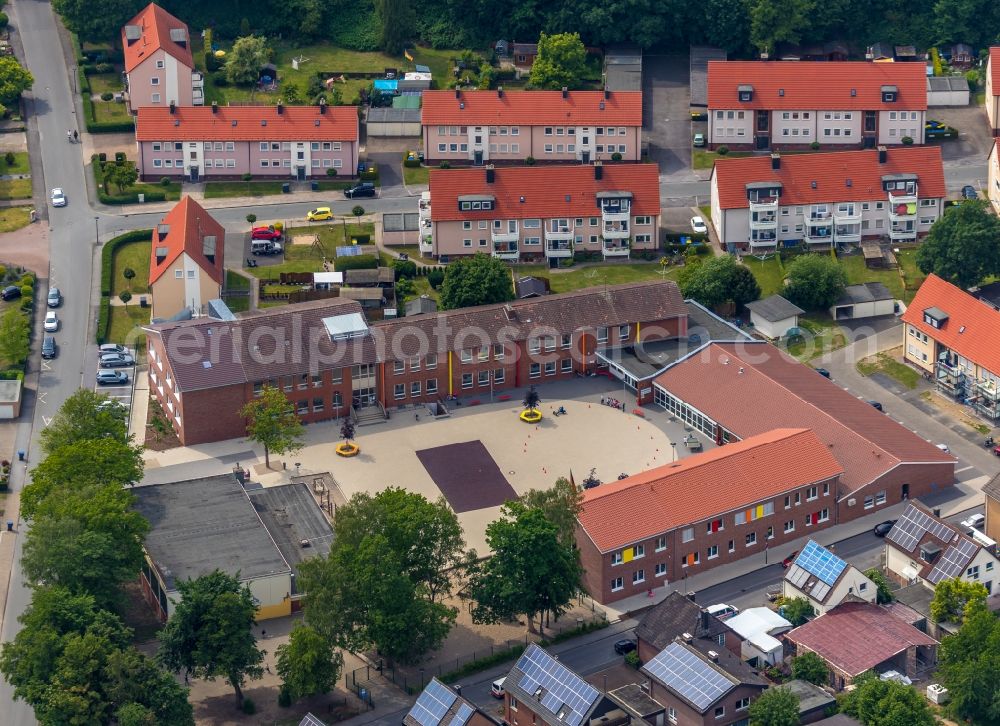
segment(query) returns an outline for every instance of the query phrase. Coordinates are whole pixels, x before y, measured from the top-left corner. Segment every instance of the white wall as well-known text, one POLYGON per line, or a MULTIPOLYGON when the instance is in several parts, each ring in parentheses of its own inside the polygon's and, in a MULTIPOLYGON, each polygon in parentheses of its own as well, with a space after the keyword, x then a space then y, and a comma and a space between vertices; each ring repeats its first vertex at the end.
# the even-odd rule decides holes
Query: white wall
POLYGON ((775 322, 768 321, 751 310, 751 321, 756 329, 768 338, 775 339, 779 339, 786 334, 789 329, 797 326, 797 315, 775 322))

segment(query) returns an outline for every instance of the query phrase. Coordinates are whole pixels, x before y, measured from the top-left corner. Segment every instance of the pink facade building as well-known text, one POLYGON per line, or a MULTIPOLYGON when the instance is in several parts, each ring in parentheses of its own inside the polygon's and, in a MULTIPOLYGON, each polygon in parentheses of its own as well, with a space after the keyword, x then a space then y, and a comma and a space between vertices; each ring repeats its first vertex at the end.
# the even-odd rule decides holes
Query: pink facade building
POLYGON ((139 168, 142 178, 180 177, 192 182, 241 178, 247 172, 255 177, 301 180, 328 176, 331 168, 339 178, 356 175, 358 159, 359 120, 354 106, 284 106, 280 103, 275 106, 219 107, 215 105, 198 107, 139 108, 136 120, 136 135, 139 168))
POLYGON ((130 108, 133 112, 142 107, 166 107, 172 104, 179 106, 204 105, 203 89, 204 81, 202 74, 195 69, 187 25, 157 5, 151 3, 122 27, 122 45, 125 61, 126 85, 130 108))

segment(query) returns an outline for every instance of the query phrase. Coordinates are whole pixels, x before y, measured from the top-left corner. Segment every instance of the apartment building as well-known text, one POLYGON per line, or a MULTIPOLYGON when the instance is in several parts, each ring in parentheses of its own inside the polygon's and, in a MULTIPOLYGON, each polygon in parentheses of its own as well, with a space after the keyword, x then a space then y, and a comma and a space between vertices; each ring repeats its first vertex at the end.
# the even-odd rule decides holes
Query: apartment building
POLYGON ((187 25, 158 5, 151 3, 122 27, 121 38, 124 60, 127 97, 130 109, 134 112, 143 107, 166 107, 171 104, 182 106, 199 106, 204 104, 204 78, 196 68, 192 57, 191 42, 187 25))
POLYGON ((897 145, 909 137, 916 144, 923 144, 927 105, 927 83, 923 63, 735 61, 709 61, 708 66, 708 142, 710 149, 725 145, 731 149, 777 149, 800 148, 814 143, 835 148, 873 148, 878 145, 897 145))
POLYGON ((994 136, 1000 134, 1000 47, 990 47, 985 74, 985 106, 990 127, 994 136))
POLYGON ((430 164, 439 162, 483 164, 488 163, 522 162, 529 157, 540 163, 607 160, 639 161, 641 157, 642 95, 640 91, 506 91, 501 88, 494 91, 457 90, 423 91, 421 121, 425 158, 430 164))
POLYGON ((513 388, 567 378, 596 369, 598 351, 687 336, 687 309, 676 284, 669 280, 580 290, 570 293, 377 322, 369 327, 359 303, 341 298, 314 301, 246 314, 230 321, 205 318, 146 326, 151 394, 158 400, 184 446, 244 436, 246 423, 238 412, 268 384, 284 391, 305 424, 360 413, 384 415, 385 408, 442 400, 451 395, 488 399, 513 388))
POLYGON ((658 168, 655 164, 604 164, 598 161, 591 165, 496 167, 430 171, 429 230, 422 228, 420 253, 442 259, 483 252, 508 261, 547 260, 553 265, 577 252, 600 253, 604 259, 629 258, 632 252, 658 249, 660 204, 658 168))
POLYGON ((902 318, 904 325, 904 360, 923 372, 931 375, 938 391, 962 403, 973 406, 976 413, 992 423, 1000 419, 1000 347, 996 344, 1000 333, 1000 311, 989 304, 931 273, 924 281, 902 318))
POLYGON ((808 154, 759 156, 718 160, 711 175, 711 219, 720 239, 731 252, 742 250, 754 254, 768 254, 783 246, 805 245, 808 249, 826 250, 834 246, 855 245, 866 239, 884 238, 892 242, 911 242, 929 231, 934 222, 943 214, 946 191, 940 148, 934 147, 882 147, 875 149, 808 154))
POLYGON ((614 602, 742 558, 762 553, 765 548, 776 548, 806 532, 822 530, 836 522, 836 499, 843 468, 816 434, 806 429, 777 429, 586 491, 578 519, 577 538, 587 591, 600 602, 614 602))
POLYGON ((213 105, 198 107, 175 105, 139 108, 136 119, 136 136, 139 171, 143 179, 178 178, 193 182, 242 178, 246 173, 258 178, 298 180, 327 177, 329 170, 336 170, 338 178, 355 176, 358 162, 359 123, 356 106, 311 106, 220 106, 213 105))

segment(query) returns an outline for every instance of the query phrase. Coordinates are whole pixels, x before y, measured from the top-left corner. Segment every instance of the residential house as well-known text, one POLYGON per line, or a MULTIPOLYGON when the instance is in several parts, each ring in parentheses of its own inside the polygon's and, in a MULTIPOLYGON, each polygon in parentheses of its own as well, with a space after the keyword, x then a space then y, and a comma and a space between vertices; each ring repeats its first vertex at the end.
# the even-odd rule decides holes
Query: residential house
POLYGON ((727 624, 699 606, 694 599, 694 593, 683 594, 676 590, 670 592, 657 604, 645 611, 635 630, 639 660, 647 663, 672 642, 686 635, 698 639, 706 640, 737 655, 741 652, 739 639, 727 624))
POLYGON ((856 677, 870 670, 881 672, 895 670, 913 679, 918 679, 936 665, 937 641, 884 608, 867 602, 844 602, 829 612, 785 634, 785 639, 795 646, 797 653, 814 652, 825 661, 830 669, 829 685, 840 690, 851 684, 856 677))
MULTIPOLYGON (((998 153, 998 140, 994 140, 987 158, 987 186, 986 191, 988 199, 996 212, 1000 215, 1000 153, 998 153)), ((997 85, 998 91, 1000 93, 1000 85, 997 85)), ((996 50, 1000 53, 1000 47, 996 50)), ((1000 133, 1000 131, 995 131, 995 133, 1000 133)))
POLYGON ((519 162, 531 158, 540 163, 609 160, 640 161, 642 152, 642 93, 638 91, 566 91, 522 90, 506 91, 502 88, 495 90, 424 90, 422 98, 422 130, 425 159, 434 164, 443 161, 472 164, 519 162))
POLYGON ((768 682, 753 669, 727 650, 704 640, 686 639, 682 637, 669 644, 656 656, 641 667, 641 672, 649 678, 649 696, 666 707, 666 722, 680 726, 747 726, 749 705, 767 688, 768 682))
POLYGON ((512 62, 517 70, 524 72, 529 72, 538 54, 538 43, 520 43, 516 41, 512 41, 509 45, 509 54, 512 62))
POLYGON ((600 253, 604 259, 628 259, 631 254, 658 250, 660 203, 658 167, 654 164, 604 165, 599 162, 592 165, 495 167, 455 170, 430 170, 431 233, 421 238, 421 252, 443 259, 482 252, 507 261, 544 260, 554 265, 578 252, 600 253))
POLYGON ((988 122, 994 136, 1000 134, 1000 47, 993 46, 989 50, 989 55, 985 71, 985 103, 988 122))
POLYGON ((122 28, 121 46, 123 50, 127 96, 130 109, 134 112, 143 107, 199 106, 204 104, 204 78, 196 68, 192 55, 191 42, 187 25, 156 4, 150 3, 122 28))
POLYGON ((867 62, 838 62, 710 61, 708 65, 708 144, 711 149, 725 145, 731 149, 777 149, 800 148, 816 143, 825 146, 845 148, 872 148, 878 145, 895 145, 910 137, 916 145, 923 144, 927 104, 927 85, 922 64, 882 64, 867 62))
POLYGON ((970 67, 975 63, 976 57, 976 52, 969 44, 963 43, 954 43, 949 50, 950 54, 949 61, 950 65, 954 68, 966 68, 970 67))
POLYGON ((912 497, 925 496, 953 484, 956 459, 803 364, 766 342, 711 343, 660 373, 653 382, 654 401, 691 428, 719 444, 755 436, 779 428, 810 428, 842 466, 837 488, 829 500, 807 502, 800 499, 783 509, 781 519, 801 535, 826 516, 841 524, 912 497))
POLYGON ((741 640, 741 658, 754 667, 774 666, 781 663, 784 658, 783 645, 778 636, 791 629, 792 623, 768 607, 755 607, 745 609, 726 621, 727 626, 737 633, 741 640))
POLYGON ((888 238, 891 243, 911 241, 926 233, 943 212, 946 190, 940 149, 936 147, 903 147, 811 154, 758 156, 722 159, 715 164, 710 180, 712 221, 722 243, 732 252, 743 250, 755 255, 774 252, 778 247, 803 245, 809 249, 825 250, 833 246, 858 245, 864 239, 888 238))
POLYGON ((1000 337, 1000 312, 991 305, 931 273, 924 281, 902 317, 904 325, 904 360, 932 377, 938 391, 962 403, 972 405, 978 415, 991 422, 1000 420, 1000 347, 995 343, 1000 337))
POLYGON ((837 708, 836 698, 826 690, 805 680, 793 679, 773 688, 780 688, 790 691, 799 700, 799 726, 821 722, 826 714, 837 708))
POLYGON ((750 311, 750 320, 755 330, 765 337, 774 340, 780 339, 798 328, 798 316, 804 314, 804 310, 793 304, 778 294, 774 294, 766 298, 748 303, 744 306, 750 311))
POLYGON ((504 720, 512 726, 577 726, 594 721, 612 726, 629 723, 629 718, 621 708, 600 691, 539 646, 531 643, 507 675, 504 684, 504 720))
POLYGON ((168 319, 187 309, 194 316, 204 314, 209 300, 220 298, 225 276, 224 252, 225 248, 225 229, 202 207, 186 194, 161 220, 154 229, 150 257, 149 282, 152 295, 152 319, 168 319))
POLYGON ((354 106, 287 106, 279 103, 275 106, 179 106, 139 108, 136 119, 137 165, 142 179, 181 178, 192 182, 242 178, 246 173, 255 177, 294 180, 326 178, 329 170, 334 169, 340 177, 353 177, 357 170, 359 129, 357 110, 354 106))
POLYGON ((874 603, 877 597, 877 588, 873 581, 857 569, 814 541, 810 539, 786 571, 782 583, 784 598, 804 598, 809 602, 817 615, 823 615, 847 600, 874 603))
POLYGON ((810 514, 801 520, 805 528, 820 530, 831 525, 841 466, 813 431, 801 429, 777 429, 584 491, 576 538, 585 572, 584 581, 587 590, 598 602, 607 603, 654 589, 723 564, 754 555, 802 535, 796 533, 796 516, 791 515, 792 502, 803 503, 810 514), (627 529, 620 526, 623 518, 629 522, 627 529))
POLYGON ((430 681, 421 692, 413 706, 402 720, 403 726, 495 726, 495 721, 486 715, 473 703, 459 695, 459 687, 452 688, 440 681, 435 676, 430 681))
POLYGON ((851 320, 894 315, 896 303, 893 295, 884 284, 877 282, 864 283, 846 286, 843 293, 829 310, 831 318, 835 320, 851 320))
POLYGON ((146 325, 150 389, 164 410, 184 446, 244 436, 246 423, 237 412, 269 383, 287 394, 301 420, 307 423, 338 418, 352 409, 360 415, 383 415, 386 407, 436 402, 448 396, 478 397, 546 381, 565 380, 598 368, 597 352, 667 339, 687 339, 687 310, 676 283, 666 280, 587 289, 557 295, 368 323, 359 303, 337 297, 258 311, 229 320, 202 319, 146 325), (471 328, 482 332, 474 342, 462 336, 471 328))

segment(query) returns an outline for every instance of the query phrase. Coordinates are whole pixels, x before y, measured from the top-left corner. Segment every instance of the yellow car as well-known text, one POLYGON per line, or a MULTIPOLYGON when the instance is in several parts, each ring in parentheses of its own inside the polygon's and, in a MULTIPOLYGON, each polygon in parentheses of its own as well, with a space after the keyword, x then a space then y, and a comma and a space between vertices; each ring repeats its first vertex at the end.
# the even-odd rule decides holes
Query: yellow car
POLYGON ((319 207, 312 210, 307 213, 307 221, 320 221, 332 219, 333 215, 330 207, 319 207))

